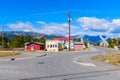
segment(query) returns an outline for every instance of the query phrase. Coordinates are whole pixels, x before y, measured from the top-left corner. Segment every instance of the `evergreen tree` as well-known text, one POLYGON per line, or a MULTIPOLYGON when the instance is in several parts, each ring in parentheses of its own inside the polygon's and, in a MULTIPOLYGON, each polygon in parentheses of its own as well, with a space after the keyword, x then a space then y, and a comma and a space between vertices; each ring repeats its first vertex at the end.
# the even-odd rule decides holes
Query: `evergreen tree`
POLYGON ((110 48, 114 48, 114 46, 118 45, 118 39, 115 38, 111 39, 112 38, 108 39, 109 46, 110 48))
MULTIPOLYGON (((3 47, 6 48, 8 47, 8 37, 4 36, 3 39, 3 47)), ((0 36, 0 45, 2 48, 2 36, 0 36)))
POLYGON ((10 40, 10 47, 13 48, 20 48, 25 46, 23 45, 27 42, 31 42, 32 37, 28 36, 16 36, 10 40))
POLYGON ((74 41, 78 42, 81 42, 81 38, 79 38, 74 41))
POLYGON ((44 37, 42 37, 39 39, 34 39, 30 36, 16 36, 12 38, 11 38, 9 47, 12 48, 21 48, 25 46, 23 45, 27 42, 38 42, 45 43, 45 41, 44 37))

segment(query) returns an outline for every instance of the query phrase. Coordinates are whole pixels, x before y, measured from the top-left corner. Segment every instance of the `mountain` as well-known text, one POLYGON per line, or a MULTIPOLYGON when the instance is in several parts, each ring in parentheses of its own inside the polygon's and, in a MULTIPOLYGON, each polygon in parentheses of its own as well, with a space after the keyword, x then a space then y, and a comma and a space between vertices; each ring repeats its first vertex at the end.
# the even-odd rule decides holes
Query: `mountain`
MULTIPOLYGON (((16 36, 33 36, 31 37, 36 38, 45 37, 47 39, 53 39, 55 37, 63 37, 63 36, 49 35, 43 34, 41 33, 31 32, 17 31, 5 31, 4 34, 4 36, 6 36, 10 39, 16 36)), ((0 35, 2 35, 2 32, 0 32, 0 35)))
POLYGON ((102 41, 101 40, 99 36, 91 36, 85 35, 83 39, 86 41, 92 42, 95 43, 102 41))
MULTIPOLYGON (((93 42, 94 43, 101 42, 102 41, 100 37, 98 36, 94 36, 84 35, 83 40, 86 41, 93 42)), ((80 36, 77 35, 75 36, 72 37, 78 38, 82 38, 80 36)), ((106 36, 103 36, 104 39, 106 36)))
MULTIPOLYGON (((10 39, 16 36, 21 36, 19 35, 24 36, 31 36, 35 38, 45 37, 47 39, 52 39, 56 37, 63 37, 65 36, 52 35, 48 35, 40 33, 30 32, 16 31, 5 31, 4 34, 4 36, 8 36, 9 40, 10 39)), ((101 40, 99 36, 94 36, 84 35, 83 40, 86 41, 92 42, 95 43, 102 41, 101 40)), ((80 37, 77 35, 75 36, 71 36, 75 38, 76 38, 80 37)), ((3 33, 1 32, 0 32, 1 35, 3 33)), ((104 35, 104 37, 105 37, 105 36, 104 35)))

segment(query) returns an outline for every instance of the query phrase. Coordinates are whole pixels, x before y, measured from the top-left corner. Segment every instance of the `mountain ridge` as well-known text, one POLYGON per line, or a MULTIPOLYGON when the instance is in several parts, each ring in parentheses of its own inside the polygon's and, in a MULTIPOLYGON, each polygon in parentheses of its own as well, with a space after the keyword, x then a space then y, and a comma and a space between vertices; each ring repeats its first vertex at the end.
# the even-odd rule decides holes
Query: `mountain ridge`
MULTIPOLYGON (((4 34, 4 36, 8 36, 9 40, 10 39, 16 36, 31 36, 35 38, 45 37, 47 39, 52 39, 56 37, 64 37, 66 36, 52 35, 43 34, 41 33, 31 32, 17 31, 5 31, 4 34)), ((87 41, 95 43, 102 41, 101 40, 99 36, 94 36, 84 35, 83 38, 84 41, 87 41)), ((77 35, 74 36, 70 36, 76 39, 77 38, 82 38, 77 35)), ((0 32, 0 33, 2 36, 2 32, 0 32)))

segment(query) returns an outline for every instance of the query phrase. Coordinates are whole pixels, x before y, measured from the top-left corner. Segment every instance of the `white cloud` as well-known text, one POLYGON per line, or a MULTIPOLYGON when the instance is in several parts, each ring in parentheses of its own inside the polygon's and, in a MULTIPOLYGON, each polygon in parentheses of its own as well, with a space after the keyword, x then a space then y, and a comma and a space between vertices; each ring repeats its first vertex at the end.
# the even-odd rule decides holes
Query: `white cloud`
POLYGON ((12 29, 18 31, 30 31, 34 29, 32 24, 29 22, 24 22, 26 23, 20 22, 19 22, 15 24, 11 23, 13 24, 9 24, 6 26, 8 26, 12 29))
MULTIPOLYGON (((103 18, 101 19, 93 17, 82 17, 77 19, 77 25, 79 22, 80 26, 72 25, 71 26, 71 33, 72 37, 74 35, 89 35, 93 36, 98 35, 108 35, 114 37, 115 35, 118 36, 120 35, 120 19, 114 19, 110 21, 107 20, 103 18)), ((64 35, 64 36, 68 35, 68 23, 47 23, 43 21, 37 21, 37 22, 33 24, 34 23, 28 22, 20 22, 8 24, 7 26, 13 30, 18 31, 25 31, 29 32, 27 31, 37 32, 45 34, 46 34, 50 35, 48 34, 60 35, 64 35)))
MULTIPOLYGON (((46 24, 42 25, 44 26, 44 29, 40 31, 43 33, 48 34, 62 35, 64 35, 68 34, 68 24, 66 23, 58 24, 60 23, 48 23, 50 24, 46 24)), ((77 31, 75 30, 78 28, 80 27, 71 25, 71 32, 77 31)))
POLYGON ((110 26, 109 27, 110 23, 104 19, 100 19, 93 17, 82 17, 80 18, 76 21, 80 22, 80 24, 84 29, 85 30, 99 31, 101 32, 106 31, 108 30, 110 26))
POLYGON ((113 19, 111 22, 106 20, 106 19, 103 18, 101 19, 94 17, 81 17, 80 19, 79 17, 77 21, 79 22, 81 27, 85 30, 90 30, 91 32, 91 34, 97 35, 101 35, 99 34, 104 35, 109 35, 107 34, 111 35, 114 35, 118 33, 119 35, 120 31, 120 19, 113 19))
MULTIPOLYGON (((47 35, 51 34, 58 35, 64 35, 64 37, 67 33, 68 35, 68 24, 66 23, 60 23, 62 24, 58 23, 46 23, 42 21, 37 21, 36 24, 34 25, 32 23, 28 22, 20 22, 13 24, 14 23, 6 25, 10 27, 8 28, 10 28, 16 31, 23 31, 32 32, 30 31, 34 32, 37 32, 45 34, 49 34, 47 35), (42 29, 39 28, 42 27, 42 29), (36 25, 37 23, 37 26, 35 26, 36 25)), ((71 32, 77 31, 75 30, 79 28, 80 27, 76 26, 71 25, 71 32)))
POLYGON ((120 19, 113 19, 111 25, 111 32, 116 33, 120 33, 120 19))

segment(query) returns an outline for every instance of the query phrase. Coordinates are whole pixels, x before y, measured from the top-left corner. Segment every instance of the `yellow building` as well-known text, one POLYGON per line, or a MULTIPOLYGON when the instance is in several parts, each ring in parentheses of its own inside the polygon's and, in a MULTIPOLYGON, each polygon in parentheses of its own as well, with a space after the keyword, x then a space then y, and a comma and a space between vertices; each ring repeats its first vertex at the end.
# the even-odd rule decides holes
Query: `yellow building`
POLYGON ((61 48, 61 44, 60 46, 59 41, 55 40, 46 40, 46 50, 49 51, 59 51, 61 48))

